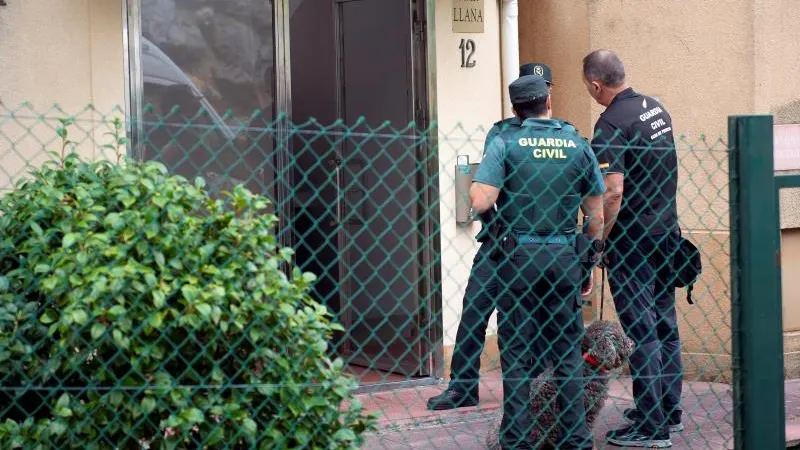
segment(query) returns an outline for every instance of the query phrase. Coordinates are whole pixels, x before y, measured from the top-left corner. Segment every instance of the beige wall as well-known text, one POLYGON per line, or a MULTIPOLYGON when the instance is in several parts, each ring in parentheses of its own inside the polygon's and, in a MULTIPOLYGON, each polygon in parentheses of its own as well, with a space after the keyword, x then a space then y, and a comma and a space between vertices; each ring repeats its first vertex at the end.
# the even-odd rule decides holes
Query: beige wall
MULTIPOLYGON (((480 224, 460 225, 455 222, 455 205, 454 178, 457 155, 469 155, 470 162, 479 162, 482 156, 485 134, 491 125, 502 118, 502 102, 500 46, 499 7, 497 1, 485 0, 484 33, 453 33, 451 21, 452 13, 451 3, 437 1, 435 14, 436 36, 436 82, 439 136, 441 233, 444 331, 444 346, 453 345, 462 308, 462 300, 477 244, 474 238, 480 228, 480 224), (474 68, 461 68, 461 58, 459 44, 461 39, 473 39, 477 45, 474 57, 477 62, 474 68)), ((489 332, 493 332, 496 321, 493 318, 489 332)))
POLYGON ((26 0, 11 2, 0 10, 0 112, 6 115, 8 110, 14 110, 20 118, 0 124, 0 132, 16 144, 13 151, 8 153, 9 140, 0 140, 0 154, 7 154, 1 161, 3 169, 0 173, 0 190, 7 188, 15 177, 23 172, 25 164, 35 165, 45 157, 41 141, 50 149, 56 146, 53 121, 46 122, 27 118, 41 113, 50 117, 77 116, 82 131, 76 126, 71 129, 72 139, 85 144, 81 149, 93 154, 93 146, 88 145, 92 139, 105 139, 100 136, 107 130, 97 125, 101 114, 112 114, 114 107, 121 108, 124 103, 122 25, 122 3, 118 0, 26 0), (93 112, 87 105, 93 105, 98 112, 93 112))
MULTIPOLYGON (((679 316, 689 370, 702 378, 727 377, 730 361, 730 312, 727 183, 727 116, 743 114, 774 114, 776 124, 800 123, 800 31, 800 10, 794 0, 688 1, 661 2, 601 0, 589 1, 543 0, 520 4, 521 61, 540 60, 554 68, 554 107, 556 115, 576 123, 583 135, 591 135, 591 126, 603 108, 590 101, 581 82, 580 61, 585 54, 600 47, 616 51, 624 61, 630 86, 660 99, 672 114, 676 134, 682 137, 679 147, 681 161, 679 204, 682 225, 704 254, 704 274, 695 291, 696 305, 687 305, 684 290, 679 290, 679 316)), ((784 322, 786 331, 800 329, 800 284, 787 273, 799 273, 800 243, 794 212, 800 207, 800 189, 781 193, 784 322)), ((614 314, 607 301, 605 314, 614 314)))
POLYGON ((58 103, 65 111, 76 112, 91 103, 103 112, 124 101, 122 29, 122 3, 118 0, 26 0, 22 2, 11 2, 0 10, 0 67, 0 98, 6 107, 13 108, 27 101, 40 111, 58 103))
POLYGON ((589 2, 581 1, 547 0, 536 0, 535 5, 522 0, 519 5, 520 63, 539 62, 547 64, 553 70, 553 106, 554 116, 567 120, 574 124, 582 135, 591 136, 590 110, 591 98, 586 95, 581 76, 581 59, 589 47, 589 2))
MULTIPOLYGON (((587 96, 581 78, 581 59, 591 50, 604 47, 615 51, 625 63, 629 84, 635 89, 659 99, 671 113, 679 142, 680 172, 679 208, 683 230, 703 251, 704 273, 693 294, 695 306, 685 302, 685 289, 678 290, 678 305, 687 369, 692 376, 707 379, 726 379, 730 365, 730 319, 727 153, 727 116, 758 112, 757 93, 769 88, 756 82, 760 72, 772 71, 770 76, 784 79, 765 64, 757 73, 758 48, 767 42, 755 38, 754 22, 760 20, 764 28, 776 12, 754 13, 769 6, 787 9, 794 7, 790 0, 776 0, 761 8, 749 1, 687 1, 663 2, 596 0, 590 2, 544 0, 520 5, 521 60, 541 60, 553 66, 555 80, 564 79, 554 89, 555 115, 571 120, 586 137, 602 109, 587 96)), ((796 42, 796 38, 782 45, 783 50, 770 50, 776 59, 796 42)), ((780 30, 766 41, 773 43, 786 37, 780 30)), ((613 306, 607 301, 604 316, 613 318, 613 306)), ((788 30, 793 16, 789 14, 783 33, 788 30)), ((788 70, 794 58, 785 63, 788 70)))

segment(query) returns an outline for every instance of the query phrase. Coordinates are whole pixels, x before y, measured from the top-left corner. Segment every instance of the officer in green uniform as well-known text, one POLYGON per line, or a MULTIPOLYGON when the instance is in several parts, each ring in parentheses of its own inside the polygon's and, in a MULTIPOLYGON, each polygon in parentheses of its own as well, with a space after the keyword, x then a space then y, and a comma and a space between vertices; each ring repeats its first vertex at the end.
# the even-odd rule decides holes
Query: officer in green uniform
MULTIPOLYGON (((488 233, 491 214, 483 214, 479 216, 482 226, 475 239, 481 244, 473 260, 469 278, 465 291, 461 319, 458 326, 451 364, 450 381, 446 390, 439 394, 428 399, 427 408, 431 410, 445 410, 478 405, 479 398, 480 357, 484 347, 487 327, 490 317, 496 307, 497 298, 506 292, 498 283, 497 267, 499 263, 494 256, 495 242, 488 233)), ((520 76, 540 74, 550 87, 552 80, 552 72, 547 65, 535 62, 522 65, 520 69, 520 76)), ((487 135, 485 148, 502 129, 521 127, 522 123, 518 116, 495 123, 487 135)), ((539 358, 542 352, 537 349, 531 353, 531 358, 539 358)))
POLYGON ((536 448, 542 444, 527 441, 533 422, 529 405, 529 381, 543 371, 546 363, 540 358, 531 358, 532 349, 537 344, 549 349, 546 359, 553 365, 558 394, 560 435, 557 444, 559 449, 592 449, 591 435, 585 420, 581 343, 583 328, 580 300, 580 277, 577 220, 579 208, 590 218, 587 233, 598 245, 591 245, 590 257, 596 264, 602 251, 602 197, 605 187, 598 163, 590 146, 572 129, 566 129, 562 122, 551 119, 552 108, 548 86, 540 75, 522 76, 508 87, 515 114, 522 122, 520 127, 502 131, 489 143, 470 190, 472 209, 482 215, 496 204, 498 217, 507 232, 503 237, 504 258, 499 269, 500 284, 510 289, 510 294, 498 297, 499 325, 499 342, 503 380, 503 416, 500 433, 501 446, 506 449, 536 448))

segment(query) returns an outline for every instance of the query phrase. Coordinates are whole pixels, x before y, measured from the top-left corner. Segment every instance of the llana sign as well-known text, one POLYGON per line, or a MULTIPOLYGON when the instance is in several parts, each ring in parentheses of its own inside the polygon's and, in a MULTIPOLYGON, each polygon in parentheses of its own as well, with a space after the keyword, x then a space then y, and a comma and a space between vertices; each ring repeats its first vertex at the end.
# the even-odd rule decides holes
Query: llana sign
POLYGON ((453 32, 460 33, 484 33, 484 0, 453 0, 452 16, 453 32))

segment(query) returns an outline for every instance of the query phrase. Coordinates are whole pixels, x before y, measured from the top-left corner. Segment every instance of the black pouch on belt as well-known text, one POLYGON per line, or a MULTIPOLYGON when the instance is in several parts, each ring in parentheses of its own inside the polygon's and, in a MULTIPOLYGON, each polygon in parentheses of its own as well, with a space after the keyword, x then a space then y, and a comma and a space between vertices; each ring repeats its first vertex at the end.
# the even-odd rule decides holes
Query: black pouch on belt
POLYGON ((591 241, 584 231, 576 234, 575 245, 576 253, 578 256, 578 260, 581 267, 581 286, 583 287, 589 283, 591 274, 595 264, 593 263, 590 252, 591 241))

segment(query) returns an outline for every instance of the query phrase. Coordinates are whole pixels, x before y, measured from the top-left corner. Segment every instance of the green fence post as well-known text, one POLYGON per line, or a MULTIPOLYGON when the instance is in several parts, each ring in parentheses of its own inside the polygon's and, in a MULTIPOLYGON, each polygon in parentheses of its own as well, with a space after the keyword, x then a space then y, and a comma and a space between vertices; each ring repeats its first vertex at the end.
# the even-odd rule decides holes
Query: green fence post
POLYGON ((734 441, 736 449, 785 449, 784 368, 782 314, 779 280, 780 265, 778 212, 773 163, 773 116, 729 116, 730 170, 732 320, 733 342, 734 413, 734 441))

